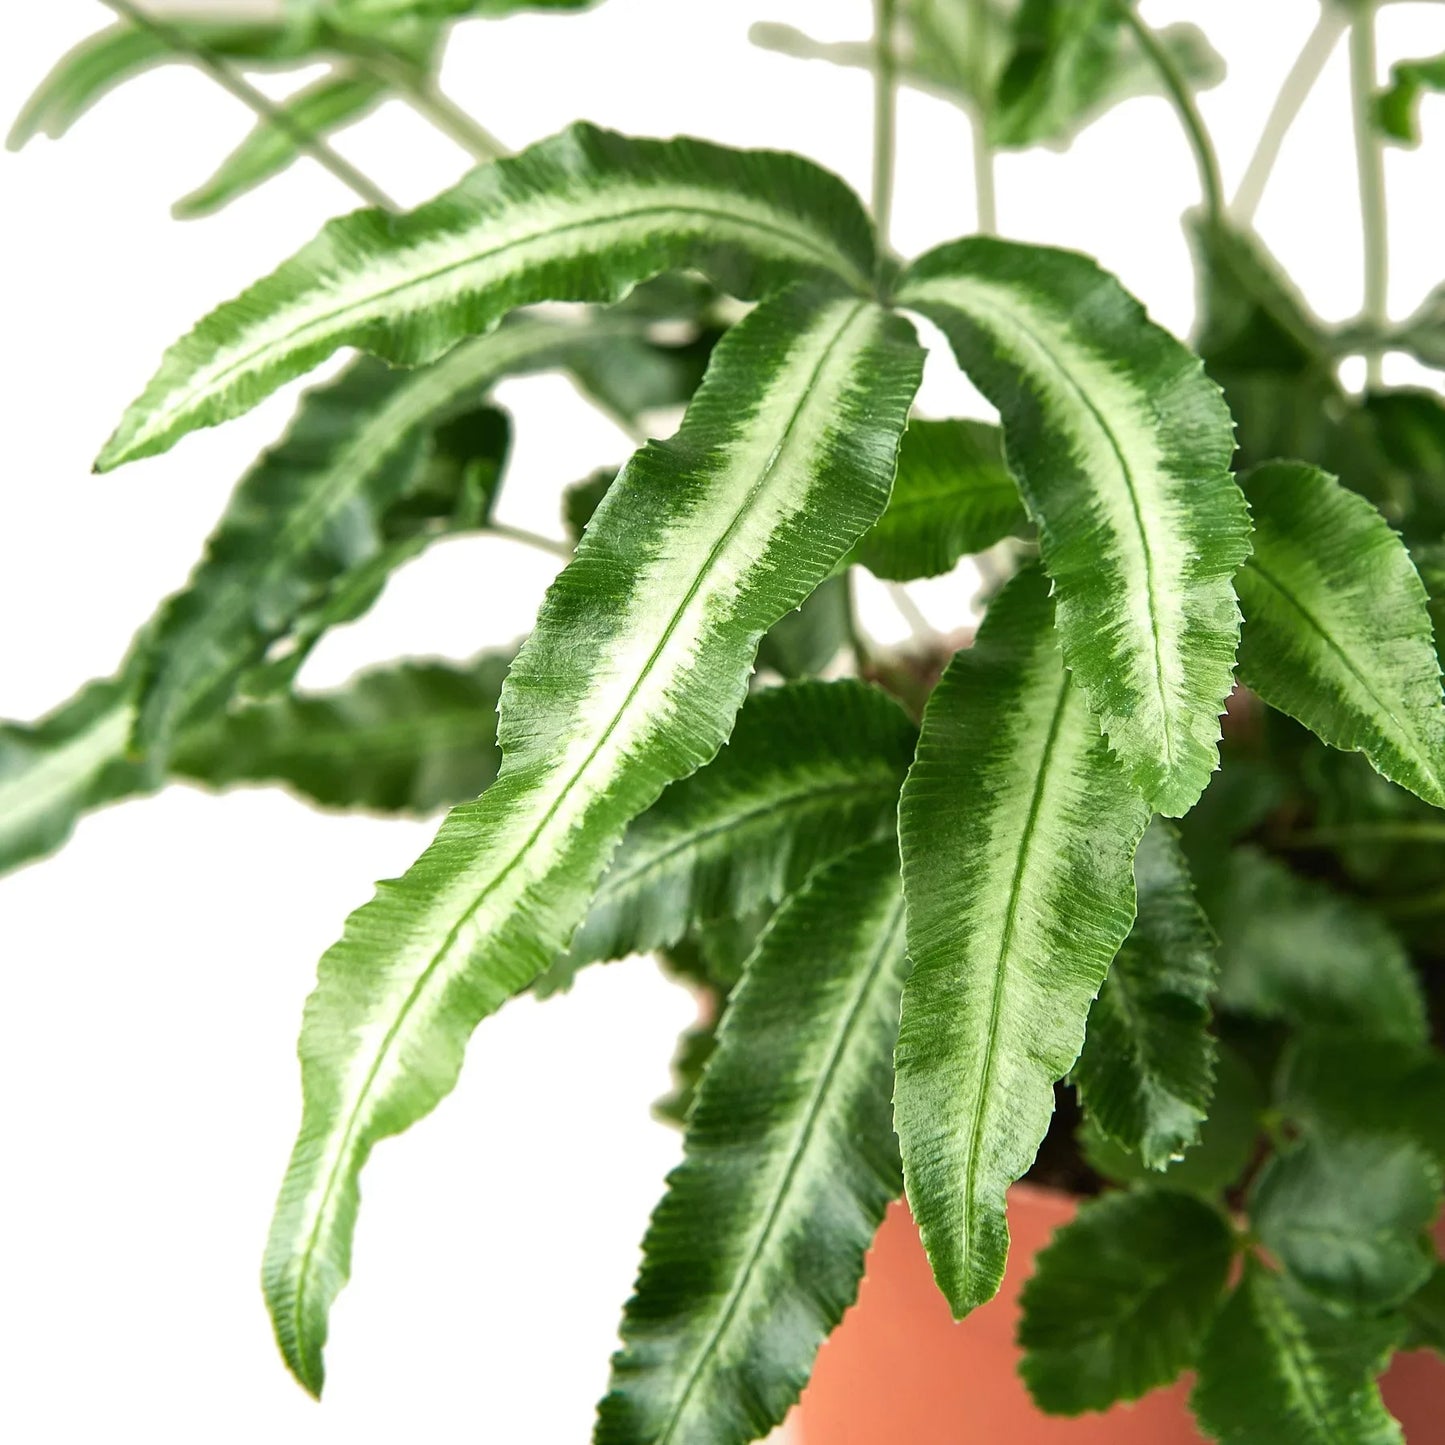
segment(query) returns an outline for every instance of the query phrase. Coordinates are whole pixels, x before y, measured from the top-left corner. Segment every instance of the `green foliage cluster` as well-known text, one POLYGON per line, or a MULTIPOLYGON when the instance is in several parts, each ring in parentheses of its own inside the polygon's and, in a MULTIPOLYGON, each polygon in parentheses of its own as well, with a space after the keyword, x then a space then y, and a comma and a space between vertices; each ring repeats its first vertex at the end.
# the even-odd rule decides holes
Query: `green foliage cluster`
POLYGON ((1101 1410, 1195 1371, 1194 1411, 1212 1439, 1249 1445, 1398 1442, 1375 1378, 1398 1347, 1445 1348, 1445 1277, 1431 1241, 1445 1166, 1445 1057, 1434 1046, 1445 890, 1445 712, 1435 631, 1445 606, 1445 408, 1438 390, 1386 388, 1378 361, 1389 350, 1445 366, 1444 290, 1400 325, 1386 315, 1381 147, 1417 139, 1419 93, 1443 83, 1445 59, 1406 61, 1379 87, 1372 3, 1328 0, 1232 205, 1193 97, 1223 66, 1193 26, 1153 32, 1123 0, 878 0, 875 36, 842 46, 759 25, 759 44, 873 73, 879 138, 872 215, 842 182, 798 156, 618 136, 583 123, 510 157, 435 82, 449 25, 521 9, 583 10, 586 0, 292 0, 275 22, 153 16, 117 0, 118 23, 62 59, 18 120, 11 141, 61 133, 108 89, 163 61, 196 64, 258 109, 256 131, 178 211, 208 213, 310 154, 376 204, 345 218, 174 346, 99 458, 113 469, 238 415, 345 346, 362 357, 302 399, 291 431, 244 476, 188 584, 141 628, 123 665, 36 725, 0 727, 0 867, 56 848, 83 812, 167 782, 283 782, 325 806, 450 813, 416 865, 355 913, 323 960, 300 1040, 305 1111, 263 1264, 280 1350, 301 1383, 319 1393, 330 1306, 349 1275, 361 1171, 375 1145, 426 1115, 453 1086, 472 1030, 519 993, 555 994, 589 964, 651 950, 711 1003, 677 1055, 684 1155, 654 1216, 595 1437, 600 1445, 743 1445, 782 1420, 854 1294, 885 1205, 905 1189, 940 1287, 959 1317, 994 1297, 1007 1264, 1007 1192, 1032 1166, 1065 1088, 1083 1108, 1076 1146, 1102 1186, 1043 1254, 1024 1294, 1023 1376, 1043 1410, 1101 1410), (1119 282, 1086 257, 997 237, 990 166, 994 148, 1062 146, 1112 104, 1150 90, 1174 102, 1198 159, 1204 207, 1190 219, 1202 305, 1192 348, 1155 325, 1119 282), (298 668, 327 629, 362 615, 396 567, 444 536, 493 531, 566 558, 524 643, 461 667, 401 661, 320 697, 296 690, 298 668), (1367 250, 1366 312, 1343 328, 1315 318, 1249 224, 1270 160, 1315 74, 1349 32, 1367 250), (513 531, 493 517, 512 438, 491 391, 503 378, 559 368, 640 441, 631 461, 565 492, 566 545, 513 531), (904 263, 887 246, 896 87, 943 94, 974 119, 981 232, 904 263), (407 100, 476 152, 480 165, 444 196, 401 216, 326 141, 390 94, 407 100), (859 633, 850 604, 854 568, 902 586, 985 553, 978 634, 957 652, 934 636, 889 656, 859 633), (998 423, 913 415, 924 356, 909 315, 935 323, 998 423), (279 106, 252 91, 246 72, 325 63, 325 74, 279 106), (1348 356, 1368 361, 1362 393, 1339 380, 1348 356))

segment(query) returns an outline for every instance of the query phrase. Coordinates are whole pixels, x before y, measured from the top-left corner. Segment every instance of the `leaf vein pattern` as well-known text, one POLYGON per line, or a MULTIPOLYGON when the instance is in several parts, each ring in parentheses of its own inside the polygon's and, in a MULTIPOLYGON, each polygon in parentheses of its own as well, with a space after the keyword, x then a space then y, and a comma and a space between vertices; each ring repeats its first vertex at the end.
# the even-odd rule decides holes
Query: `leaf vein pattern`
POLYGON ((616 730, 702 586, 720 554, 735 533, 789 445, 816 381, 866 306, 859 301, 838 328, 814 368, 765 467, 751 485, 664 628, 655 647, 591 750, 562 786, 526 840, 459 916, 416 980, 386 1032, 358 1092, 326 1180, 297 1273, 298 1295, 304 1298, 321 1229, 345 1162, 349 1156, 365 1104, 380 1072, 414 1007, 462 932, 493 893, 521 863, 616 730))
MULTIPOLYGON (((1047 342, 1015 312, 1006 311, 975 299, 978 309, 991 315, 1003 335, 1013 332, 1027 338, 1044 364, 1078 400, 1095 422, 1117 462, 1125 487, 1142 554, 1151 626, 1151 648, 1154 664, 1154 680, 1159 700, 1166 763, 1172 770, 1175 758, 1174 723, 1166 681, 1158 621, 1160 614, 1155 558, 1133 470, 1115 431, 1093 400, 1067 369, 1059 364, 1047 342)), ((946 299, 946 289, 939 293, 946 299)))
MULTIPOLYGON (((964 1181, 963 1212, 965 1221, 971 1220, 981 1158, 978 1142, 984 1117, 990 1098, 993 1075, 997 1059, 997 1034, 1007 979, 1009 951, 1017 925, 1025 876, 1028 870, 1033 837, 1039 821, 1054 749, 1068 704, 1069 681, 1066 675, 1059 689, 1045 745, 1044 753, 1020 839, 1018 860, 1015 865, 995 967, 983 1066, 968 1139, 969 1158, 964 1181)), ((970 1234, 966 1224, 964 1242, 967 1250, 970 1234)))
POLYGON ((1438 786, 1444 786, 1428 748, 1379 694, 1328 630, 1294 593, 1262 564, 1257 555, 1250 559, 1249 568, 1297 612, 1337 658, 1347 672, 1389 720, 1414 751, 1418 752, 1430 779, 1438 786))
MULTIPOLYGON (((399 294, 444 279, 451 274, 485 262, 505 252, 602 225, 614 226, 677 212, 735 225, 739 216, 725 210, 699 206, 653 205, 551 226, 544 231, 477 252, 428 271, 410 274, 402 281, 367 294, 364 299, 345 309, 360 313, 399 294)), ((333 313, 304 322, 245 351, 220 370, 202 373, 196 384, 170 404, 171 412, 182 412, 192 405, 197 396, 224 388, 232 377, 250 367, 258 358, 279 345, 291 345, 311 332, 331 327, 337 319, 333 313)), ((798 231, 755 218, 748 218, 747 225, 761 234, 781 237, 827 260, 828 269, 838 275, 837 260, 798 231)))
POLYGON ((885 933, 862 975, 850 1007, 829 1049, 827 1060, 809 1099, 794 1148, 745 1261, 730 1290, 722 1312, 697 1356, 674 1406, 656 1439, 658 1445, 667 1445, 679 1423, 706 1362, 731 1323, 753 1271, 779 1219, 784 1202, 803 1159, 831 1085, 857 1023, 863 1013, 874 981, 900 939, 906 918, 901 892, 885 933))

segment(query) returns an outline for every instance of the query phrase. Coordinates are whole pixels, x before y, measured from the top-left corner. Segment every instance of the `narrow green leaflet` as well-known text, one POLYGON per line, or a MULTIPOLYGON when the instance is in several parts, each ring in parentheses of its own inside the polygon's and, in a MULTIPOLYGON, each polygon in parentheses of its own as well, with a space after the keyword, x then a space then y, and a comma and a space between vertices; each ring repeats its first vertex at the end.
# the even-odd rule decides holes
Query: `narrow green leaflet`
POLYGON ((696 267, 736 294, 752 298, 804 275, 835 277, 854 290, 871 291, 876 258, 870 225, 855 195, 834 176, 793 155, 733 151, 695 140, 638 141, 580 123, 515 157, 476 169, 453 190, 404 217, 366 210, 329 223, 316 240, 236 300, 216 310, 170 350, 152 384, 128 412, 97 464, 103 470, 166 449, 187 432, 237 416, 344 345, 358 346, 394 364, 417 365, 434 359, 468 336, 486 331, 517 306, 544 301, 617 301, 639 282, 673 268, 696 267))
POLYGON ((1081 255, 978 237, 941 247, 911 266, 899 286, 898 301, 923 313, 943 329, 964 368, 1002 415, 1010 463, 1039 531, 1044 564, 1053 580, 1063 655, 1121 760, 1156 811, 1181 816, 1197 800, 1217 764, 1219 717, 1232 687, 1239 618, 1232 579, 1248 552, 1249 521, 1244 499, 1228 472, 1234 437, 1228 411, 1197 357, 1153 323, 1112 277, 1081 255))
MULTIPOLYGON (((175 204, 173 212, 179 219, 192 219, 214 214, 232 201, 284 171, 302 155, 290 133, 263 119, 207 182, 175 204)), ((331 74, 285 100, 281 107, 303 133, 326 137, 365 117, 388 95, 388 84, 366 75, 331 74)))
POLYGON ((715 1022, 700 1022, 685 1029, 679 1037, 670 1066, 672 1085, 670 1090, 652 1105, 653 1116, 662 1122, 681 1127, 685 1125, 693 1107, 703 1075, 716 1049, 717 1039, 717 1026, 715 1022))
POLYGON ((920 378, 922 353, 906 324, 869 303, 803 290, 764 303, 726 336, 677 436, 639 451, 612 487, 568 566, 554 583, 503 690, 499 735, 504 761, 500 777, 478 802, 454 810, 429 849, 402 879, 383 884, 322 961, 300 1040, 305 1106, 301 1132, 280 1198, 263 1275, 282 1352, 303 1384, 319 1392, 328 1307, 349 1272, 360 1170, 374 1144, 427 1114, 454 1084, 467 1039, 480 1020, 526 986, 566 947, 624 830, 670 783, 709 762, 732 728, 760 636, 827 576, 885 504, 909 407, 920 378))
MULTIPOLYGON (((424 813, 477 796, 497 774, 496 705, 510 654, 491 654, 463 667, 434 663, 405 663, 373 670, 334 692, 286 697, 235 709, 183 734, 171 763, 171 775, 220 789, 241 783, 284 784, 324 806, 424 813)), ((116 678, 93 682, 38 725, 0 724, 0 874, 60 846, 82 814, 113 802, 147 793, 161 780, 127 749, 135 718, 133 669, 116 678)))
POLYGON ((1175 830, 1157 818, 1146 833, 1134 862, 1139 915, 1089 1014, 1085 1046, 1072 1075, 1087 1114, 1105 1134, 1140 1156, 1146 1167, 1160 1171, 1197 1141, 1212 1098, 1216 1044, 1209 1030, 1210 1000, 1216 973, 1213 934, 1194 896, 1186 862, 1175 830))
POLYGON ((1236 1290, 1215 1321, 1201 1353, 1191 1404, 1205 1430, 1222 1445, 1401 1445, 1404 1436, 1382 1402, 1374 1378, 1396 1343, 1399 1327, 1394 1321, 1355 1317, 1342 1320, 1329 1315, 1256 1261, 1250 1261, 1236 1290))
MULTIPOLYGON (((251 699, 270 696, 290 689, 314 645, 331 629, 362 617, 378 600, 392 574, 438 540, 488 528, 507 448, 509 424, 505 415, 485 405, 443 423, 419 439, 412 485, 381 517, 375 547, 361 549, 352 566, 338 573, 328 584, 298 589, 300 608, 289 616, 284 633, 274 640, 261 659, 234 680, 235 690, 251 699)), ((241 664, 240 654, 228 661, 241 664)))
MULTIPOLYGON (((179 59, 163 39, 149 31, 118 24, 89 37, 63 56, 29 99, 8 135, 8 148, 16 151, 39 133, 57 139, 108 92, 146 70, 179 59)), ((170 22, 183 33, 217 54, 254 63, 294 59, 306 46, 302 31, 258 20, 249 23, 219 22, 177 17, 170 22)))
POLYGON ((1419 102, 1424 92, 1445 92, 1445 54, 1431 58, 1401 61, 1392 66, 1389 87, 1376 96, 1376 121, 1381 131, 1392 139, 1407 146, 1416 146, 1420 143, 1419 102))
POLYGON ((1030 528, 1017 485, 1004 460, 1002 435, 997 427, 968 420, 934 421, 914 419, 905 434, 893 493, 882 517, 855 550, 853 559, 883 579, 906 581, 947 573, 963 556, 981 552, 1008 535, 1025 535, 1030 528))
POLYGON ((1295 876, 1285 866, 1254 848, 1241 848, 1231 856, 1217 895, 1205 901, 1219 938, 1220 1000, 1230 1009, 1310 1028, 1346 1027, 1360 1034, 1407 1044, 1424 1042, 1428 1035, 1425 1005, 1418 979, 1399 940, 1375 914, 1321 884, 1295 876))
POLYGON ((251 683, 262 690, 285 685, 322 631, 363 613, 393 570, 437 536, 484 525, 497 491, 506 437, 494 413, 477 407, 487 389, 504 377, 607 359, 617 374, 650 369, 651 355, 626 321, 598 317, 579 323, 525 316, 456 348, 430 367, 401 372, 363 358, 335 381, 307 394, 289 434, 242 480, 186 589, 167 604, 148 640, 138 741, 152 758, 162 757, 177 729, 224 697, 280 638, 290 643, 283 657, 251 683))
MULTIPOLYGON (((1161 91, 1158 69, 1127 30, 1100 13, 1099 0, 1032 0, 1022 7, 1011 0, 899 0, 896 21, 899 81, 990 120, 990 142, 1009 148, 1040 144, 1062 149, 1084 128, 1126 98, 1161 91), (1086 17, 1083 25, 1075 24, 1074 10, 1086 17)), ((759 23, 749 31, 754 44, 789 56, 867 70, 876 66, 876 51, 871 41, 822 42, 787 24, 759 23)), ((1223 62, 1200 30, 1190 24, 1167 25, 1157 32, 1158 41, 1188 85, 1200 90, 1217 83, 1224 73, 1223 62)))
POLYGON ((0 723, 0 875, 63 844, 83 813, 143 789, 143 770, 126 752, 134 715, 131 684, 122 678, 89 683, 74 698, 41 721, 32 725, 0 723))
POLYGON ((808 1379, 816 1351, 855 1299, 866 1251, 901 1180, 889 1115, 891 1063, 906 956, 896 843, 889 838, 849 854, 819 873, 786 905, 764 936, 732 999, 687 1127, 684 1161, 673 1173, 648 1231, 636 1293, 626 1309, 610 1392, 601 1404, 595 1445, 746 1445, 780 1422, 808 1379))
POLYGON ((897 704, 881 692, 856 681, 808 682, 764 690, 748 698, 727 748, 708 767, 670 788, 629 830, 572 945, 574 958, 613 958, 673 945, 697 924, 725 917, 743 917, 794 892, 817 865, 852 846, 895 831, 898 796, 913 753, 917 732, 897 704))
POLYGON ((1101 738, 1081 690, 1071 682, 1060 660, 1045 579, 1033 570, 1013 580, 991 606, 973 647, 956 655, 927 706, 917 756, 902 793, 900 820, 909 949, 915 965, 906 988, 897 1058, 896 1116, 910 1203, 941 1287, 958 1317, 992 1297, 1002 1278, 1007 1251, 1005 1191, 1032 1163, 1053 1111, 1053 1086, 1074 1064, 1084 1040, 1086 1015, 1135 916, 1133 857, 1150 813, 1101 738))
POLYGON ((1252 1187, 1250 1221, 1264 1246, 1295 1280, 1327 1302, 1352 1310, 1381 1309, 1398 1305, 1426 1283, 1434 1266, 1434 1252, 1426 1233, 1438 1213, 1441 1200, 1441 1169, 1419 1146, 1406 1139, 1316 1132, 1271 1159, 1252 1187))
MULTIPOLYGON (((159 766, 179 729, 228 696, 242 672, 262 661, 270 644, 289 635, 306 612, 326 614, 333 595, 359 578, 368 601, 392 568, 435 533, 477 528, 486 521, 496 492, 509 438, 504 417, 488 410, 462 431, 467 456, 450 460, 435 442, 440 416, 462 404, 474 408, 483 386, 557 343, 550 327, 540 346, 530 327, 504 328, 424 372, 395 372, 365 357, 333 382, 306 395, 291 431, 241 481, 187 586, 163 607, 144 644, 137 744, 159 766)), ((353 615, 361 609, 349 600, 342 610, 353 615)))
POLYGON ((405 663, 364 672, 344 688, 322 694, 287 696, 247 707, 185 735, 172 765, 177 774, 218 788, 244 783, 284 783, 324 806, 425 814, 477 797, 495 778, 501 759, 496 745, 497 703, 512 654, 486 654, 466 667, 437 663, 405 663))
POLYGON ((1244 482, 1256 524, 1254 553, 1237 581, 1245 619, 1240 655, 1240 678, 1273 707, 1296 718, 1334 748, 1363 752, 1378 772, 1436 806, 1445 808, 1445 704, 1425 589, 1399 537, 1369 503, 1320 470, 1300 464, 1276 463, 1256 468, 1244 482))
POLYGON ((567 488, 563 494, 562 514, 567 533, 574 543, 579 539, 618 474, 616 468, 603 468, 567 488))
POLYGON ((1231 1230, 1218 1211, 1187 1194, 1151 1188, 1106 1195, 1083 1205, 1076 1219, 1058 1232, 1039 1258, 1021 1296, 1022 1316, 1018 1339, 1024 1353, 1020 1371, 1035 1401, 1048 1413, 1072 1415, 1135 1399, 1172 1380, 1192 1364, 1223 1292, 1233 1255, 1231 1230))
MULTIPOLYGON (((1158 68, 1121 21, 1117 0, 1022 0, 1012 24, 1012 48, 987 114, 989 140, 996 146, 1018 148, 1041 143, 1062 149, 1078 131, 1124 99, 1161 90, 1158 68)), ((1223 78, 1225 64, 1196 26, 1174 25, 1160 31, 1157 38, 1184 82, 1196 90, 1211 87, 1223 78)))
POLYGON ((1264 1090, 1250 1067, 1232 1049, 1219 1047, 1208 1117, 1200 1129, 1198 1142, 1183 1150, 1182 1157, 1170 1161, 1163 1173, 1147 1167, 1138 1155, 1130 1152, 1101 1131, 1094 1116, 1086 1116, 1077 1138, 1086 1161, 1103 1177, 1124 1184, 1158 1185, 1216 1200, 1241 1179, 1255 1160, 1266 1098, 1264 1090))

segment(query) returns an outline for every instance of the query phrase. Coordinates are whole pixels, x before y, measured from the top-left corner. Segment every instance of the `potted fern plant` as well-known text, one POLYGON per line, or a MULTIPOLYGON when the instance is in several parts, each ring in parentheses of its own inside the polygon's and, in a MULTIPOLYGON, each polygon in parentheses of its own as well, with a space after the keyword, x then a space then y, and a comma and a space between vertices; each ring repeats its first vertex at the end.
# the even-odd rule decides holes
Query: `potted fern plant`
POLYGON ((759 44, 872 72, 877 142, 872 207, 802 156, 618 135, 581 122, 512 156, 437 83, 448 28, 470 16, 587 8, 587 0, 289 0, 269 15, 106 2, 116 21, 58 63, 19 118, 11 142, 62 132, 109 88, 158 62, 195 64, 256 110, 256 131, 180 209, 204 215, 309 155, 366 203, 176 342, 97 459, 108 472, 238 416, 345 347, 361 356, 303 398, 291 430, 242 480, 190 582, 140 628, 123 664, 39 722, 0 729, 0 866, 17 867, 59 846, 82 813, 172 780, 286 783, 328 807, 450 811, 417 863, 354 913, 325 957, 301 1029, 302 1122, 264 1256, 263 1287, 285 1365, 319 1395, 330 1307, 349 1276, 361 1174, 374 1149, 443 1102, 475 1028, 515 997, 559 992, 585 967, 649 951, 705 1001, 676 1059, 683 1156, 654 1215, 594 1437, 602 1445, 744 1445, 783 1423, 823 1355, 799 1423, 808 1442, 1055 1438, 1051 1417, 1103 1417, 1101 1440, 1191 1438, 1180 1390, 1154 1415, 1117 1410, 1187 1377, 1196 1429, 1221 1442, 1376 1443, 1437 1438, 1445 1395, 1384 1397, 1377 1379, 1399 1350, 1445 1350, 1445 1282, 1432 1241, 1445 1161, 1445 1059, 1439 1054, 1445 722, 1436 634, 1445 587, 1445 405, 1438 385, 1386 386, 1387 352, 1445 366, 1441 292, 1401 323, 1387 312, 1383 148, 1414 140, 1420 93, 1445 83, 1442 60, 1407 58, 1382 72, 1371 0, 1327 0, 1233 201, 1194 97, 1222 65, 1197 27, 1152 28, 1126 0, 877 0, 873 34, 842 45, 762 24, 759 44), (327 631, 366 612, 391 572, 440 537, 502 528, 493 515, 511 437, 490 392, 505 377, 558 368, 640 440, 629 463, 566 491, 567 558, 521 647, 462 667, 397 663, 323 696, 297 690, 298 669, 327 631), (1198 164, 1199 323, 1191 345, 1169 334, 1094 260, 997 235, 991 159, 997 150, 1053 145, 1141 90, 1173 102, 1198 164), (1349 45, 1367 273, 1363 314, 1346 327, 1318 320, 1250 224, 1283 135, 1332 50, 1349 45), (905 259, 889 246, 896 93, 911 84, 956 102, 974 125, 979 232, 905 259), (403 213, 329 139, 387 97, 405 101, 476 153, 477 167, 437 200, 403 213), (881 650, 858 630, 849 582, 859 568, 900 587, 973 559, 980 578, 977 630, 881 650), (1008 1270, 1028 1417, 970 1416, 982 1369, 1015 1393, 1013 1346, 959 1367, 969 1387, 911 1417, 886 1341, 948 1352, 1000 1307, 1008 1270), (916 415, 923 318, 998 414, 996 422, 916 415), (879 1259, 924 1288, 920 1343, 883 1310, 881 1273, 845 1322, 881 1224, 879 1259), (255 89, 251 72, 324 66, 283 103, 255 89), (1364 387, 1346 388, 1340 364, 1363 357, 1364 387), (645 430, 668 407, 682 418, 666 438, 645 430))

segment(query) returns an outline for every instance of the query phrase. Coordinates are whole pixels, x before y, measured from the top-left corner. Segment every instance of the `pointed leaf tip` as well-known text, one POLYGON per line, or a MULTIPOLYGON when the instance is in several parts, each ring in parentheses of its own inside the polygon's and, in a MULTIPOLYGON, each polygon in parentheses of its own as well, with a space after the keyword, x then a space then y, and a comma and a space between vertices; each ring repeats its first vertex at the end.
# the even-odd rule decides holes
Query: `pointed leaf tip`
POLYGON ((501 774, 478 801, 454 809, 419 862, 350 917, 342 938, 323 958, 301 1033, 304 1116, 273 1224, 264 1279, 276 1333, 304 1384, 316 1385, 330 1306, 349 1275, 361 1173, 374 1145, 429 1113, 453 1087, 472 1031, 565 950, 625 829, 671 783, 711 761, 732 728, 761 635, 828 575, 885 505, 900 437, 921 376, 922 353, 907 322, 830 288, 802 287, 762 303, 721 341, 675 439, 639 451, 615 482, 548 597, 503 689, 500 713, 501 774))
POLYGON ((991 606, 973 647, 956 654, 929 702, 900 807, 901 847, 913 971, 905 988, 898 1050, 895 1114, 910 1202, 940 1286, 957 1317, 992 1298, 1001 1283, 1008 1246, 1006 1191, 1031 1165, 1053 1112, 1053 1088, 1078 1058, 1090 1005, 1135 916, 1133 858, 1150 812, 1113 755, 1060 657, 1044 576, 1032 569, 1013 579, 991 606))
POLYGON ((330 222, 313 242, 237 299, 212 313, 168 352, 151 384, 127 412, 98 460, 102 470, 166 450, 188 432, 235 418, 345 345, 358 346, 399 367, 431 361, 467 337, 485 332, 517 307, 548 301, 616 302, 640 282, 678 267, 698 267, 735 295, 751 300, 799 279, 827 277, 858 295, 872 295, 876 256, 871 226, 855 194, 835 176, 794 155, 737 151, 695 140, 636 140, 580 123, 520 154, 476 169, 454 189, 405 216, 365 209, 330 222))
POLYGON ((1229 469, 1234 447, 1233 425, 1221 393, 1190 350, 1148 319, 1141 305, 1093 261, 1074 253, 977 237, 938 248, 909 267, 900 286, 899 303, 919 311, 942 328, 964 368, 1003 417, 1009 461, 1039 532, 1043 563, 1054 583, 1063 659, 1086 694, 1112 747, 1155 810, 1177 817, 1194 805, 1217 767, 1221 714, 1233 686, 1240 617, 1232 580, 1249 551, 1250 513, 1229 469))

